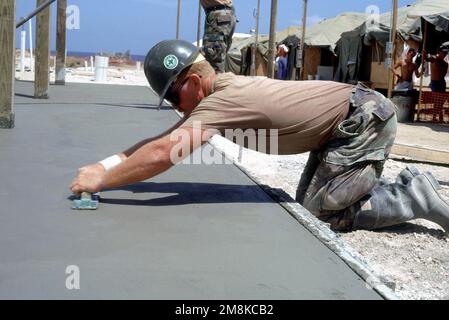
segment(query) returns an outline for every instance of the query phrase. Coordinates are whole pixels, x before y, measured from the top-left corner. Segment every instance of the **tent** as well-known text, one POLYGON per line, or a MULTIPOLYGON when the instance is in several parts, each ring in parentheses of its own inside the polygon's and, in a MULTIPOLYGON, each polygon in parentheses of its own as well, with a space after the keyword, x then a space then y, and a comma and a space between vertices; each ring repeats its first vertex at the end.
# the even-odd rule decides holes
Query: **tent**
MULTIPOLYGON (((333 69, 334 50, 339 39, 342 33, 353 29, 366 20, 366 14, 349 12, 341 14, 336 17, 323 20, 319 23, 307 28, 306 32, 305 65, 305 75, 321 73, 322 79, 332 79, 333 73, 333 69)), ((288 58, 288 78, 293 80, 299 79, 298 70, 298 53, 300 45, 300 40, 302 28, 295 26, 291 26, 276 33, 276 43, 287 45, 290 50, 288 58)), ((228 55, 228 59, 231 71, 238 74, 250 75, 251 62, 251 49, 255 42, 254 36, 242 42, 234 43, 228 55)), ((267 61, 268 45, 269 37, 264 35, 260 37, 256 53, 256 65, 257 75, 267 75, 267 61)))
MULTIPOLYGON (((252 49, 255 44, 255 35, 242 41, 234 41, 232 46, 228 53, 227 62, 228 70, 237 74, 246 75, 250 75, 252 57, 252 49)), ((260 35, 258 41, 256 52, 256 75, 261 76, 267 76, 268 66, 267 68, 268 55, 269 37, 266 35, 260 35)), ((299 33, 300 28, 295 26, 291 26, 286 29, 276 33, 276 44, 295 34, 299 33)))
MULTIPOLYGON (((343 82, 354 83, 360 81, 370 82, 373 88, 387 89, 388 69, 383 66, 386 58, 386 45, 390 37, 392 15, 390 12, 381 15, 379 21, 369 21, 362 24, 354 30, 344 33, 338 43, 335 51, 338 56, 338 65, 334 80, 343 82)), ((402 54, 404 43, 411 47, 418 49, 422 42, 423 36, 421 18, 434 16, 448 11, 449 5, 449 0, 420 0, 413 4, 399 9, 398 16, 398 35, 395 41, 395 46, 396 50, 393 54, 394 60, 398 59, 402 54)))
POLYGON ((421 23, 422 21, 422 29, 425 33, 426 41, 426 51, 432 53, 436 52, 438 47, 439 47, 444 43, 449 41, 449 3, 448 5, 447 11, 439 14, 437 14, 422 16, 421 23))
POLYGON ((304 68, 303 79, 306 79, 308 75, 319 75, 322 80, 332 80, 336 63, 334 51, 337 43, 340 38, 342 33, 352 30, 364 22, 367 16, 366 14, 348 12, 339 15, 333 18, 326 19, 315 25, 307 29, 306 33, 304 59, 304 68))

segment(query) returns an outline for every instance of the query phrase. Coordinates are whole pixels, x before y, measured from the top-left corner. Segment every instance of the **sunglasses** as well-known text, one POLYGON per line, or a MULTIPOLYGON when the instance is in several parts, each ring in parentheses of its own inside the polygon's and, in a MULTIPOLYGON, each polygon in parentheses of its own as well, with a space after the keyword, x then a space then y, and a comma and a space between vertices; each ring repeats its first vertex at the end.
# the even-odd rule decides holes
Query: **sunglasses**
POLYGON ((174 106, 179 106, 180 102, 180 93, 183 87, 187 81, 188 81, 189 77, 186 77, 183 81, 177 84, 176 81, 173 83, 168 91, 168 93, 165 98, 168 101, 174 106))

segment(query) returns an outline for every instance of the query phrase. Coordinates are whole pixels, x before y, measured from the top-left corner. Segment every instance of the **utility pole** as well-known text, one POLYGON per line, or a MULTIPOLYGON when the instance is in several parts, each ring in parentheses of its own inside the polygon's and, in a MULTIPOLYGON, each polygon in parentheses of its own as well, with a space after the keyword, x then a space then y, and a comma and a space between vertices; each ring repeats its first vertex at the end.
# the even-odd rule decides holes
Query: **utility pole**
MULTIPOLYGON (((49 6, 38 14, 36 20, 36 52, 35 75, 35 86, 34 97, 41 99, 48 99, 49 79, 49 67, 50 45, 50 6, 49 6)), ((37 5, 38 7, 43 4, 46 0, 37 0, 37 5)))
MULTIPOLYGON (((425 69, 426 71, 427 62, 423 61, 422 62, 421 70, 422 74, 420 78, 420 82, 419 97, 418 104, 421 108, 422 98, 424 75, 425 69)), ((423 38, 422 49, 422 55, 424 59, 424 51, 426 51, 427 44, 428 30, 428 23, 425 19, 424 22, 423 38)))
POLYGON ((197 46, 199 49, 200 45, 201 31, 202 13, 202 8, 201 3, 199 0, 198 15, 198 20, 197 37, 197 46))
MULTIPOLYGON (((390 35, 391 51, 391 63, 390 67, 394 67, 395 64, 396 48, 395 44, 397 32, 397 28, 398 8, 398 0, 392 0, 393 9, 392 12, 392 16, 391 31, 390 35)), ((394 82, 394 76, 389 68, 388 73, 388 98, 392 98, 392 93, 394 82)))
POLYGON ((251 76, 255 76, 257 75, 256 68, 256 54, 258 46, 259 27, 260 9, 260 0, 258 0, 257 3, 257 8, 254 16, 255 16, 256 21, 255 36, 255 41, 254 45, 252 49, 251 70, 251 76))
POLYGON ((180 23, 181 7, 181 0, 178 0, 177 18, 177 22, 176 35, 176 39, 179 40, 180 38, 180 23))
POLYGON ((13 114, 14 96, 15 68, 15 22, 15 0, 2 0, 0 3, 0 66, 0 86, 1 90, 0 97, 0 128, 10 129, 14 127, 14 112, 13 114))
POLYGON ((301 39, 299 55, 300 66, 300 79, 301 81, 304 77, 304 64, 305 42, 306 36, 307 20, 308 4, 308 0, 304 0, 303 4, 304 8, 303 7, 302 30, 302 35, 301 39))
POLYGON ((56 85, 65 85, 65 81, 66 55, 66 20, 67 0, 58 0, 57 7, 57 24, 56 47, 56 59, 55 82, 56 85))
POLYGON ((274 78, 274 62, 275 58, 276 40, 276 34, 277 6, 277 0, 272 0, 271 3, 271 9, 270 30, 269 40, 268 59, 268 77, 270 78, 274 78))

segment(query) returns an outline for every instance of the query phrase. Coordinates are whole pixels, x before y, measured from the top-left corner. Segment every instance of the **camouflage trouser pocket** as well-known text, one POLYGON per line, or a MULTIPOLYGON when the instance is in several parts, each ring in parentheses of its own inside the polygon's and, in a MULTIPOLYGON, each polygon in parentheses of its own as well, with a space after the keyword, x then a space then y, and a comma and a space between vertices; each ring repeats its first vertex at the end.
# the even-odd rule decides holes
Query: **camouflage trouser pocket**
POLYGON ((367 162, 383 161, 387 158, 395 139, 397 127, 397 122, 394 105, 387 99, 380 95, 371 92, 353 101, 356 105, 353 112, 347 119, 340 123, 335 130, 331 139, 323 153, 322 160, 327 163, 335 165, 347 166, 351 166, 358 163, 367 162))
POLYGON ((219 10, 217 11, 213 11, 207 14, 205 22, 205 34, 220 34, 226 37, 231 34, 233 29, 233 25, 235 25, 235 17, 233 12, 229 10, 219 10))

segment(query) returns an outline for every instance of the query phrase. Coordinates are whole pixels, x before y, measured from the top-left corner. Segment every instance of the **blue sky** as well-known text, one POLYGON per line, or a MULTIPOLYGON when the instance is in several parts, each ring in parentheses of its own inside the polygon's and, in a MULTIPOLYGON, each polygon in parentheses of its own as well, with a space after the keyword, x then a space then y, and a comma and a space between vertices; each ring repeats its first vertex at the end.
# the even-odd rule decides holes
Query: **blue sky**
MULTIPOLYGON (((130 49, 133 54, 145 55, 150 47, 158 41, 176 37, 177 0, 68 0, 69 5, 77 5, 80 10, 80 30, 68 30, 68 50, 96 52, 102 51, 113 52, 123 52, 130 49)), ((313 24, 322 19, 332 17, 347 11, 364 12, 369 5, 377 5, 382 13, 391 10, 392 0, 309 0, 309 23, 313 24)), ((192 42, 196 41, 198 8, 198 0, 181 0, 182 5, 181 22, 181 38, 192 42)), ((300 24, 302 17, 302 0, 278 0, 278 18, 277 29, 281 30, 291 25, 300 24)), ((253 11, 257 4, 257 0, 234 0, 239 23, 235 32, 248 33, 255 25, 253 11)), ((261 33, 269 33, 271 0, 261 0, 261 10, 260 29, 261 33)), ((36 0, 17 0, 17 19, 33 10, 36 0)), ((52 49, 54 49, 55 27, 55 12, 56 4, 52 4, 52 49)), ((414 0, 400 0, 399 5, 403 6, 414 3, 414 0)))

